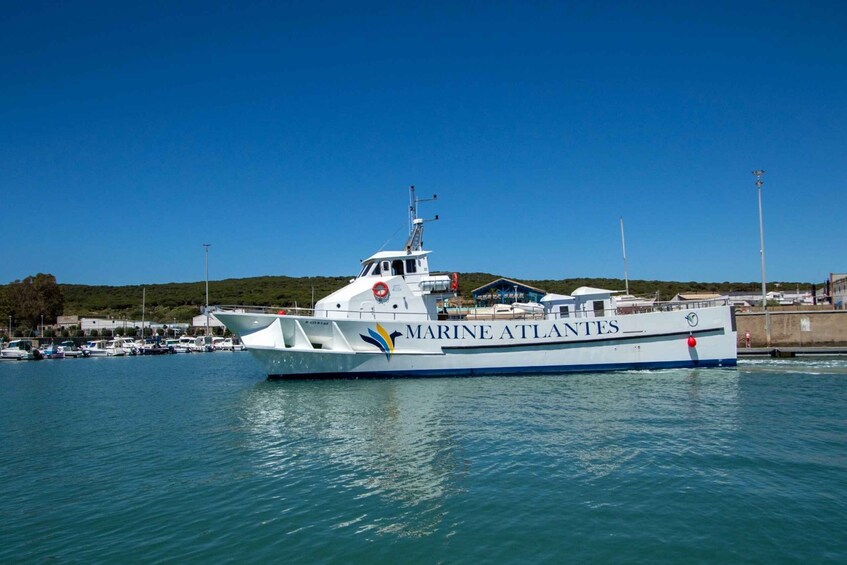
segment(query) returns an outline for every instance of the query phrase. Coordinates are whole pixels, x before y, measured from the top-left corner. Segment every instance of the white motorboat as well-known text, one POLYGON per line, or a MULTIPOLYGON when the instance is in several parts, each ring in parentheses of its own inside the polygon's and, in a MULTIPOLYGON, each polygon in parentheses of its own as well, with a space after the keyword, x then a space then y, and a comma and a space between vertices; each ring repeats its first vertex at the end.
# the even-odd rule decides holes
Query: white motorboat
POLYGON ((317 302, 311 315, 288 314, 278 308, 223 307, 213 315, 235 333, 272 378, 436 376, 530 374, 689 367, 723 367, 736 365, 736 330, 733 309, 724 301, 657 305, 648 311, 618 312, 613 291, 583 287, 568 295, 548 295, 542 300, 543 314, 522 319, 502 319, 495 310, 489 318, 439 319, 438 305, 458 291, 458 275, 431 273, 428 262, 430 252, 421 248, 424 221, 417 217, 417 203, 412 190, 410 216, 412 228, 404 250, 381 251, 364 260, 360 272, 348 285, 317 302))
POLYGON ((187 345, 185 345, 178 339, 166 339, 164 345, 175 353, 188 353, 189 349, 187 345))
POLYGON ((127 352, 123 348, 116 344, 114 340, 94 340, 87 342, 83 349, 88 352, 88 356, 93 357, 103 357, 126 356, 127 352))
POLYGON ((88 356, 88 352, 84 349, 77 347, 73 341, 69 340, 61 343, 59 347, 63 352, 65 357, 70 357, 74 358, 79 357, 84 357, 88 356))
POLYGON ((221 337, 214 337, 212 344, 216 351, 240 351, 244 350, 244 347, 237 338, 233 338, 229 337, 225 338, 221 337))
POLYGON ((197 336, 195 337, 190 337, 188 343, 188 347, 190 352, 194 353, 199 352, 210 352, 214 351, 212 344, 212 337, 197 336))
MULTIPOLYGON (((113 348, 118 348, 124 350, 125 354, 130 355, 137 355, 140 349, 140 345, 133 338, 127 337, 118 337, 113 340, 112 345, 113 348)), ((109 347, 109 344, 106 346, 109 347)))
POLYGON ((0 350, 0 359, 7 360, 39 360, 43 358, 42 354, 38 349, 33 346, 32 342, 28 340, 13 340, 0 350))

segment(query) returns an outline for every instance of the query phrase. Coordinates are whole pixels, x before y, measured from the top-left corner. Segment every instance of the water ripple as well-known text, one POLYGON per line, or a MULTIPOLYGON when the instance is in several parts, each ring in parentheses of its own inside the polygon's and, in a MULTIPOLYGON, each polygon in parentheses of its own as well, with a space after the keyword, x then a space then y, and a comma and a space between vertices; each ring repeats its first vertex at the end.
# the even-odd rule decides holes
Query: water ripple
POLYGON ((845 561, 847 548, 841 525, 847 520, 847 451, 847 364, 843 361, 753 361, 733 370, 686 370, 505 378, 270 383, 263 380, 248 355, 211 355, 160 359, 88 360, 0 365, 4 393, 0 398, 0 478, 6 492, 0 501, 0 561, 267 561, 343 563, 410 562, 711 561, 845 561))

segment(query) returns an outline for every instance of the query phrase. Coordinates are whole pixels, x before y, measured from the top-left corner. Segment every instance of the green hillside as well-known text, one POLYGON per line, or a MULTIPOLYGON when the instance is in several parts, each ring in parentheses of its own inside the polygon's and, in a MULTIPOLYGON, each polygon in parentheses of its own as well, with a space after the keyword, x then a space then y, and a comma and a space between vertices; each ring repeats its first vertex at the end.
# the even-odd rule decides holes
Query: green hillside
MULTIPOLYGON (((296 306, 309 307, 317 300, 349 283, 350 277, 304 277, 266 276, 241 279, 229 279, 209 282, 210 303, 224 305, 264 305, 286 307, 296 306)), ((64 297, 64 314, 69 315, 141 318, 142 286, 95 286, 60 284, 64 297)), ((162 322, 173 321, 186 322, 199 313, 205 299, 205 282, 173 283, 146 286, 146 318, 162 322)), ((637 295, 656 296, 661 300, 668 300, 678 293, 689 292, 717 292, 742 291, 759 292, 761 282, 731 282, 711 283, 632 280, 630 284, 630 292, 637 295)), ((581 285, 620 290, 625 288, 623 279, 593 278, 578 278, 555 280, 529 280, 506 276, 550 292, 567 294, 581 285)), ((502 276, 487 273, 460 273, 460 295, 470 301, 473 290, 502 276)), ((784 282, 779 284, 784 289, 809 289, 809 283, 784 282)))

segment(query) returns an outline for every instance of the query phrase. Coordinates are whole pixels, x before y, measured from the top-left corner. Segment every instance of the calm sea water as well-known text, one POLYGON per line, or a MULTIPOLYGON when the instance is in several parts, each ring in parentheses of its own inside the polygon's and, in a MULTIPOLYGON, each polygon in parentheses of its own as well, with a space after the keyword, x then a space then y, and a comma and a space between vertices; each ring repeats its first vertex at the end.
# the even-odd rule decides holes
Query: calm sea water
POLYGON ((737 369, 682 370, 510 378, 305 382, 268 382, 247 352, 171 356, 0 363, 0 562, 62 562, 525 563, 582 562, 650 563, 847 562, 847 360, 797 360, 745 362, 737 369))

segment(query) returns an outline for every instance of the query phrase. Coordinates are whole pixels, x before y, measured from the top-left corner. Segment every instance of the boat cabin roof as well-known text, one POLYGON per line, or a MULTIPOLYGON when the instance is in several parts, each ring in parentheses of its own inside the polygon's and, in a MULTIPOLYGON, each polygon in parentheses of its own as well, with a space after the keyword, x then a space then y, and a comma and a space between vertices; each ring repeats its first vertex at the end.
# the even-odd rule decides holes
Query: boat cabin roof
POLYGON ((429 251, 420 250, 418 251, 412 251, 408 252, 404 251, 384 251, 376 253, 361 262, 365 263, 387 259, 400 259, 421 258, 426 256, 432 252, 429 251))
POLYGON ((616 291, 591 287, 584 286, 580 287, 573 291, 572 296, 588 296, 601 295, 608 296, 614 294, 622 292, 620 291, 616 291))

